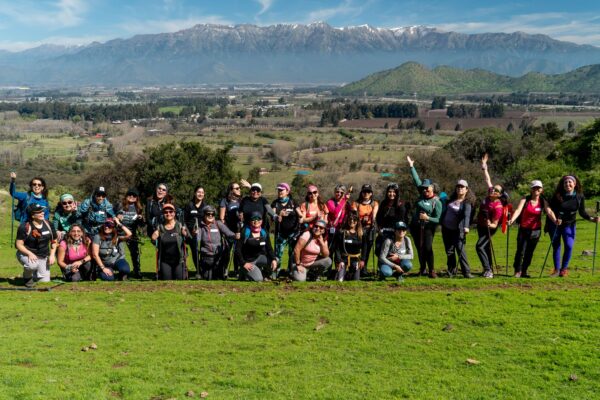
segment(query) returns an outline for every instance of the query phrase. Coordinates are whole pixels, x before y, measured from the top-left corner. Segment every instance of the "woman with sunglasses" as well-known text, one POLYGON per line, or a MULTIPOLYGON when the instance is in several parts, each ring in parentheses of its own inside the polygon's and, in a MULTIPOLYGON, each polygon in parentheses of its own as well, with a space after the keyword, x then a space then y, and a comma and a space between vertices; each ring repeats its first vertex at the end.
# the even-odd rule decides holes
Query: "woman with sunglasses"
POLYGON ((498 184, 493 185, 487 167, 488 156, 486 152, 481 160, 481 167, 484 172, 485 181, 488 188, 488 193, 485 199, 481 203, 477 218, 478 240, 476 244, 476 251, 483 267, 483 272, 482 276, 485 278, 493 278, 492 264, 493 260, 492 247, 492 237, 495 234, 503 216, 503 205, 501 199, 504 189, 502 185, 498 184))
POLYGON ((250 219, 251 215, 258 213, 261 215, 264 229, 268 231, 269 229, 269 225, 267 217, 268 215, 273 220, 276 216, 274 211, 271 207, 267 199, 262 196, 262 185, 259 183, 253 183, 250 188, 250 194, 241 200, 238 215, 240 219, 246 227, 250 227, 250 219))
MULTIPOLYGON (((219 220, 225 224, 231 231, 236 233, 239 235, 241 229, 240 224, 241 221, 238 212, 242 198, 241 191, 241 185, 237 182, 233 182, 228 185, 227 194, 221 201, 219 205, 219 220)), ((230 260, 233 247, 234 249, 235 240, 227 239, 227 247, 222 258, 222 263, 228 267, 230 260)), ((233 258, 234 272, 237 275, 239 271, 239 266, 236 257, 233 258)), ((225 272, 228 273, 227 269, 225 272)))
POLYGON ((471 218, 472 206, 475 201, 474 196, 469 188, 466 180, 462 179, 457 181, 454 191, 450 197, 443 211, 441 219, 442 231, 442 237, 447 258, 447 263, 448 273, 451 277, 457 275, 457 268, 456 255, 458 257, 462 275, 466 278, 472 278, 465 248, 466 240, 466 236, 469 232, 471 218))
POLYGON ((73 282, 86 281, 91 279, 92 265, 92 256, 89 242, 86 242, 84 232, 82 226, 76 223, 71 225, 66 236, 59 244, 57 254, 57 262, 63 274, 64 279, 69 282, 73 282))
POLYGON ((199 263, 200 267, 201 278, 207 280, 213 280, 217 279, 224 280, 227 278, 227 270, 228 264, 222 261, 224 254, 228 249, 225 239, 233 240, 237 234, 232 231, 223 223, 215 218, 216 209, 212 206, 208 204, 203 210, 203 215, 193 240, 198 243, 198 247, 200 255, 199 263))
POLYGON ((135 188, 129 188, 121 202, 117 213, 117 217, 121 222, 125 226, 130 230, 132 234, 130 238, 126 241, 130 254, 133 265, 133 277, 137 279, 141 279, 140 246, 139 230, 145 225, 143 210, 138 190, 135 188))
POLYGON ((265 277, 270 277, 277 268, 277 260, 273 251, 268 231, 262 227, 263 217, 261 213, 255 211, 248 217, 249 225, 244 228, 240 238, 235 248, 235 253, 239 263, 242 267, 240 271, 240 280, 249 280, 257 282, 265 280, 265 277))
POLYGON ((29 185, 29 190, 26 192, 20 192, 16 191, 16 182, 17 174, 14 172, 10 172, 10 182, 9 191, 11 196, 18 201, 15 212, 14 217, 22 223, 28 221, 27 207, 31 204, 37 204, 44 207, 44 217, 47 221, 49 217, 48 189, 44 179, 40 177, 35 177, 30 180, 29 185))
POLYGON ((346 185, 339 184, 334 187, 334 196, 326 202, 327 212, 327 220, 328 224, 327 233, 327 239, 330 247, 334 239, 336 231, 341 228, 346 218, 347 213, 351 210, 351 202, 349 201, 352 191, 352 185, 347 191, 346 185))
POLYGON ((146 219, 145 217, 147 234, 150 237, 156 230, 160 224, 164 222, 162 209, 164 204, 168 204, 175 205, 174 199, 168 192, 168 186, 164 183, 159 183, 155 189, 155 193, 147 200, 146 207, 146 219))
POLYGON ((297 281, 317 280, 331 267, 332 263, 328 246, 324 237, 327 225, 326 220, 317 220, 312 228, 301 235, 298 240, 294 250, 295 265, 295 269, 292 274, 293 279, 297 281))
POLYGON ((53 218, 53 226, 57 233, 59 242, 65 238, 67 233, 72 225, 79 222, 80 218, 78 212, 77 205, 72 194, 66 193, 60 196, 59 202, 56 207, 53 218))
POLYGON ((334 239, 334 258, 337 269, 335 279, 341 282, 348 278, 351 280, 360 280, 361 270, 365 267, 367 254, 366 251, 367 245, 367 241, 363 240, 363 230, 358 215, 356 211, 351 210, 348 214, 341 229, 336 232, 334 239))
MULTIPOLYGON (((352 209, 356 211, 363 231, 363 239, 366 243, 364 262, 364 267, 363 271, 366 271, 368 266, 368 261, 375 239, 376 233, 375 222, 376 222, 379 209, 379 202, 373 198, 373 190, 371 184, 364 184, 362 187, 357 199, 352 205, 352 209)), ((394 191, 394 196, 398 196, 397 195, 394 191)))
POLYGON ((438 197, 435 195, 433 182, 429 179, 421 180, 414 166, 414 162, 408 155, 407 158, 413 183, 419 191, 419 196, 415 206, 415 210, 410 227, 411 234, 417 246, 417 252, 420 266, 420 270, 419 274, 423 276, 428 272, 429 278, 437 278, 434 265, 433 238, 442 213, 442 204, 438 197))
POLYGON ((277 270, 279 271, 281 267, 281 262, 286 245, 288 250, 288 259, 287 272, 291 273, 293 261, 293 250, 298 230, 299 221, 299 217, 296 210, 297 205, 290 192, 291 189, 289 183, 281 182, 277 187, 278 198, 272 202, 271 206, 275 212, 277 216, 275 220, 275 254, 278 262, 278 266, 277 270))
POLYGON ((205 191, 202 185, 197 185, 194 189, 192 197, 190 201, 184 209, 184 217, 185 225, 191 237, 188 242, 192 256, 192 258, 196 272, 196 278, 200 279, 202 275, 199 266, 197 235, 200 225, 203 219, 204 208, 207 206, 205 200, 205 191))
POLYGON ((90 237, 92 237, 98 233, 100 228, 108 218, 114 219, 116 216, 112 204, 108 201, 105 188, 101 186, 95 189, 92 195, 81 203, 78 211, 80 215, 82 223, 86 233, 90 237))
POLYGON ((162 205, 163 220, 152 234, 151 239, 155 242, 158 253, 157 256, 157 277, 161 280, 180 280, 187 279, 185 264, 186 260, 185 245, 185 240, 190 237, 188 231, 184 225, 179 223, 176 219, 176 207, 172 204, 166 203, 162 205))
POLYGON ((307 187, 305 202, 300 205, 297 209, 298 214, 300 218, 299 224, 304 224, 308 228, 312 229, 317 221, 322 220, 326 221, 328 217, 328 210, 321 198, 317 186, 312 184, 307 187))
POLYGON ((379 257, 381 246, 385 239, 394 239, 395 226, 397 222, 401 221, 407 223, 408 221, 408 209, 405 202, 400 199, 400 193, 398 183, 391 183, 386 186, 383 199, 380 201, 378 211, 375 217, 376 224, 379 231, 379 234, 376 241, 376 256, 379 257))
POLYGON ((539 180, 533 180, 530 185, 530 195, 523 197, 520 201, 516 209, 508 222, 510 226, 519 219, 520 220, 517 238, 517 248, 513 264, 514 270, 514 277, 519 278, 529 278, 527 271, 531 263, 532 257, 541 235, 542 219, 542 211, 545 211, 552 223, 556 224, 556 218, 549 204, 543 196, 543 183, 539 180))
POLYGON ((391 276, 397 276, 397 280, 401 283, 404 279, 404 275, 412 269, 412 261, 414 254, 411 241, 407 236, 408 226, 402 221, 398 221, 395 226, 394 235, 394 239, 386 238, 382 246, 382 250, 379 259, 379 271, 381 280, 391 276))
POLYGON ((100 279, 104 281, 114 281, 117 271, 119 280, 126 280, 130 272, 130 267, 125 257, 124 242, 131 237, 131 231, 126 227, 117 219, 108 218, 103 224, 93 239, 92 246, 92 255, 98 269, 100 279), (124 234, 119 236, 117 226, 124 234))
POLYGON ((585 208, 585 199, 582 185, 578 177, 573 175, 567 175, 562 177, 558 183, 554 194, 550 201, 550 206, 557 219, 555 224, 549 217, 546 223, 546 228, 552 240, 554 269, 550 276, 555 277, 564 277, 568 276, 568 268, 572 253, 576 232, 576 219, 578 214, 585 220, 596 223, 599 221, 598 216, 592 217, 588 214, 585 208), (561 239, 564 244, 564 251, 561 258, 561 239))

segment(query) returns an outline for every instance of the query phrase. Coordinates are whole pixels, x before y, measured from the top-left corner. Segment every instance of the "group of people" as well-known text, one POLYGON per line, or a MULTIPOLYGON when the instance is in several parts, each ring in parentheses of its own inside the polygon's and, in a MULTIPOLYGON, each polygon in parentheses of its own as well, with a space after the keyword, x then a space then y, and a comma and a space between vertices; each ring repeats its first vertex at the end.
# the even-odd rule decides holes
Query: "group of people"
POLYGON ((552 239, 554 269, 551 276, 567 276, 575 237, 577 213, 584 219, 598 223, 598 217, 591 217, 586 211, 581 183, 575 175, 563 176, 549 201, 543 195, 543 183, 538 180, 531 181, 531 193, 520 200, 514 212, 509 212, 503 185, 492 183, 487 167, 488 158, 485 154, 480 163, 488 190, 475 217, 475 197, 465 179, 459 179, 449 196, 439 192, 431 179, 421 179, 411 158, 407 157, 408 166, 418 197, 412 208, 402 199, 399 184, 388 184, 380 201, 375 200, 372 186, 366 183, 353 201, 353 187, 337 184, 331 198, 324 202, 317 185, 308 185, 303 200, 293 199, 289 183, 277 184, 277 199, 270 202, 263 196, 261 183, 235 182, 229 184, 226 194, 217 207, 206 203, 204 188, 198 184, 185 207, 177 207, 166 183, 159 183, 143 208, 138 189, 130 188, 123 199, 114 205, 109 201, 104 186, 97 187, 90 196, 78 204, 70 193, 61 194, 50 223, 50 207, 46 182, 41 176, 31 179, 27 193, 16 191, 16 174, 11 172, 10 193, 18 202, 12 216, 20 222, 16 237, 17 258, 24 268, 23 277, 27 286, 50 280, 50 266, 57 262, 66 281, 127 279, 130 275, 141 279, 140 242, 143 229, 156 248, 156 279, 188 279, 188 251, 199 280, 227 279, 231 272, 242 280, 260 281, 274 279, 285 273, 296 281, 317 280, 325 276, 337 280, 357 280, 368 273, 369 256, 373 255, 380 280, 392 276, 401 281, 412 268, 416 253, 419 264, 419 274, 436 278, 433 244, 434 237, 440 224, 446 256, 447 271, 451 277, 460 273, 466 278, 473 278, 466 250, 466 239, 472 224, 476 224, 478 237, 475 247, 483 269, 482 277, 493 278, 493 251, 492 238, 498 230, 517 223, 519 227, 514 265, 514 277, 527 277, 533 254, 542 233, 542 215, 546 214, 545 230, 552 239), (287 246, 288 262, 284 269, 281 262, 287 246), (133 270, 126 259, 125 246, 129 249, 133 270))

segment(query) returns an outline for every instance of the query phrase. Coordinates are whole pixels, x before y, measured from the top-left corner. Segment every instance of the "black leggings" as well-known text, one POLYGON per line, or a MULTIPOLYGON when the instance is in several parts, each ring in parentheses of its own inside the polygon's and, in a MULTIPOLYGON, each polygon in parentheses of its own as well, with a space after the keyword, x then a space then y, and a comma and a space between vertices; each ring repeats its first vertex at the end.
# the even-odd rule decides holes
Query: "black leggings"
POLYGON ((491 242, 493 236, 496 232, 497 228, 491 229, 486 228, 488 227, 478 227, 478 233, 479 237, 476 246, 476 251, 483 267, 484 271, 492 271, 492 263, 494 262, 492 250, 493 246, 491 242))
POLYGON ((434 254, 432 246, 433 242, 433 238, 435 233, 436 225, 430 224, 426 224, 422 226, 420 224, 411 226, 411 234, 414 240, 414 244, 416 247, 420 265, 420 272, 424 273, 427 269, 430 273, 434 271, 434 254))
POLYGON ((133 266, 134 272, 141 272, 140 257, 139 239, 133 235, 126 243, 129 250, 133 266))
POLYGON ((179 262, 172 263, 165 261, 161 260, 160 264, 159 275, 160 280, 184 280, 184 267, 183 263, 179 262))
POLYGON ((533 254, 541 235, 541 229, 533 230, 520 227, 518 232, 517 241, 517 248, 514 260, 514 269, 515 273, 520 272, 527 275, 527 270, 531 263, 533 254))

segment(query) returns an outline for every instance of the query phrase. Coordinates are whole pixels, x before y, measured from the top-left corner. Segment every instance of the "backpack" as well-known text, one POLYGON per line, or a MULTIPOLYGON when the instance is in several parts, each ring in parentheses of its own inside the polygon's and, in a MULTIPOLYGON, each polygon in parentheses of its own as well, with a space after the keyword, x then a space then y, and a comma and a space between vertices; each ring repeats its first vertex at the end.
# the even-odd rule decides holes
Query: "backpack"
MULTIPOLYGON (((244 228, 244 232, 242 238, 242 243, 245 244, 251 235, 251 231, 249 227, 244 228)), ((260 236, 261 238, 265 238, 267 237, 267 233, 265 229, 261 227, 260 236)))
POLYGON ((21 221, 24 215, 25 216, 26 215, 26 211, 29 204, 31 200, 31 196, 28 192, 26 199, 22 200, 19 200, 13 209, 13 219, 17 221, 21 221))
MULTIPOLYGON (((43 223, 48 229, 50 233, 51 238, 51 242, 55 242, 56 240, 53 233, 52 228, 47 220, 43 219, 43 223)), ((26 235, 28 238, 31 234, 33 230, 31 225, 29 221, 28 220, 25 224, 26 235)))

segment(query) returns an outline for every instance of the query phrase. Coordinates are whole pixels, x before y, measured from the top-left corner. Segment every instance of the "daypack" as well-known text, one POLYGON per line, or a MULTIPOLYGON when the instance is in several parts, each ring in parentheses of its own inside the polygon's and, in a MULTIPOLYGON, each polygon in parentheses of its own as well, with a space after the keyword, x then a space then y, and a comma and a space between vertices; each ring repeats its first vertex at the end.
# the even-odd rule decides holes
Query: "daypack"
POLYGON ((21 221, 24 215, 26 215, 26 211, 29 204, 31 200, 31 196, 28 192, 26 199, 24 200, 19 200, 13 209, 13 219, 17 221, 21 221))
MULTIPOLYGON (((45 220, 44 218, 43 223, 48 229, 50 233, 51 238, 51 242, 53 242, 57 239, 54 236, 52 229, 52 228, 47 220, 45 220)), ((31 234, 33 230, 29 221, 25 222, 25 228, 27 237, 29 237, 31 234)))
MULTIPOLYGON (((245 244, 251 235, 251 231, 249 227, 244 228, 244 232, 242 238, 242 243, 245 244)), ((267 234, 267 233, 265 229, 261 227, 260 236, 261 238, 265 238, 266 240, 267 234)))

